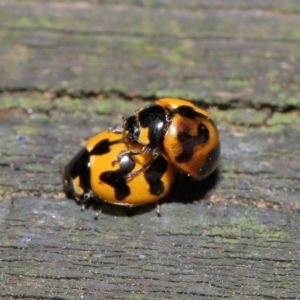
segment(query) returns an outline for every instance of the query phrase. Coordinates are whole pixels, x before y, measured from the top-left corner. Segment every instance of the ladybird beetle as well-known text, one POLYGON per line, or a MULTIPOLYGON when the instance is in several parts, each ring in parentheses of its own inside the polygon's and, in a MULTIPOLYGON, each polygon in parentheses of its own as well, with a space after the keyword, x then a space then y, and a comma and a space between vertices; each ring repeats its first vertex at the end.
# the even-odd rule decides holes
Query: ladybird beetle
MULTIPOLYGON (((164 151, 168 158, 168 160, 182 172, 187 174, 198 180, 203 179, 216 169, 220 153, 220 143, 219 134, 216 126, 207 112, 188 101, 179 99, 167 98, 156 100, 156 102, 141 109, 136 110, 134 114, 125 119, 122 126, 113 128, 113 132, 123 133, 124 142, 130 145, 137 143, 143 146, 140 152, 133 150, 129 150, 118 155, 117 161, 121 160, 123 155, 134 154, 145 154, 149 152, 153 152, 153 160, 164 151)), ((144 170, 144 166, 142 168, 128 176, 134 176, 140 171, 144 170)))
MULTIPOLYGON (((178 171, 168 160, 165 154, 161 153, 157 157, 153 162, 153 154, 150 152, 144 154, 130 155, 132 154, 123 155, 121 159, 117 162, 115 160, 119 153, 129 150, 128 145, 120 140, 122 136, 109 130, 100 133, 88 139, 84 147, 69 163, 64 169, 63 174, 64 186, 64 190, 68 198, 74 198, 79 201, 87 200, 93 198, 120 205, 135 206, 158 201, 169 193, 172 181, 178 171), (147 166, 140 172, 132 177, 127 175, 141 168, 143 166, 147 166)), ((134 142, 129 149, 140 153, 142 150, 142 145, 134 142)))

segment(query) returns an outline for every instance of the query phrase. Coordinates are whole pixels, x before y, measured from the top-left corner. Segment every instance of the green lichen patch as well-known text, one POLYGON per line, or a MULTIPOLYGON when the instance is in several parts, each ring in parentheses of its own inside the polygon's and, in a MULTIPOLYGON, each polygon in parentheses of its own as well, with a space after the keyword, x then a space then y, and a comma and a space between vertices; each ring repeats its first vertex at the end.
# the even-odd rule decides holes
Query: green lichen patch
POLYGON ((247 108, 243 108, 241 109, 230 109, 225 111, 221 111, 216 109, 211 109, 210 112, 213 118, 217 124, 220 123, 234 124, 238 125, 249 126, 256 126, 263 125, 267 119, 269 115, 269 111, 267 110, 258 110, 247 108))
POLYGON ((264 224, 257 219, 250 216, 241 216, 233 217, 227 225, 223 227, 212 227, 212 233, 216 235, 225 235, 239 237, 251 236, 253 238, 263 238, 272 239, 272 238, 276 239, 289 238, 289 233, 282 230, 277 230, 271 229, 265 224, 264 224))
POLYGON ((91 101, 91 105, 89 109, 90 113, 103 114, 109 115, 113 114, 115 115, 116 113, 121 114, 124 116, 131 114, 133 114, 135 110, 139 109, 141 106, 145 106, 150 103, 148 102, 142 102, 140 101, 136 102, 131 100, 127 100, 115 98, 116 99, 94 99, 91 101))
POLYGON ((295 125, 296 124, 300 124, 300 111, 296 111, 294 112, 284 113, 278 112, 274 112, 272 116, 268 121, 267 124, 273 126, 284 125, 291 124, 295 125))
POLYGON ((62 97, 63 98, 59 98, 54 101, 54 105, 56 106, 58 110, 63 111, 74 112, 74 111, 78 112, 81 111, 81 112, 85 110, 85 106, 82 100, 78 98, 62 97))
POLYGON ((17 125, 13 127, 14 130, 17 135, 36 135, 40 132, 40 128, 35 126, 25 125, 17 125))
POLYGON ((101 96, 88 98, 84 97, 84 95, 82 99, 78 98, 71 98, 66 96, 60 98, 54 99, 53 103, 58 111, 58 113, 62 113, 70 112, 79 113, 83 116, 84 115, 88 118, 99 118, 100 115, 107 116, 119 114, 124 116, 133 113, 137 109, 143 106, 147 105, 147 102, 141 101, 126 100, 114 97, 106 98, 101 96))
POLYGON ((7 92, 0 94, 0 107, 7 110, 14 109, 21 109, 26 110, 29 114, 35 111, 47 112, 53 108, 52 102, 48 100, 49 97, 47 93, 31 92, 18 92, 12 93, 7 92))

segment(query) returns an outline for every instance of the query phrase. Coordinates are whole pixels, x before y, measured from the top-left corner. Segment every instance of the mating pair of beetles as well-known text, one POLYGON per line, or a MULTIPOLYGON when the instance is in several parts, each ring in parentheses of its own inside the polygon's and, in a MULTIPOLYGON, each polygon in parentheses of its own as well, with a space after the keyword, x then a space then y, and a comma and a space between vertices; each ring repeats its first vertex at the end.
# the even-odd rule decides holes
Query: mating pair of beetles
POLYGON ((92 198, 102 201, 125 206, 135 206, 158 201, 169 193, 174 178, 180 172, 188 175, 198 180, 202 180, 216 169, 220 153, 220 143, 219 134, 216 126, 207 112, 188 101, 179 99, 165 98, 156 101, 152 104, 138 110, 132 115, 124 119, 123 124, 102 132, 88 139, 85 145, 63 170, 64 190, 68 198, 72 198, 82 203, 92 198))

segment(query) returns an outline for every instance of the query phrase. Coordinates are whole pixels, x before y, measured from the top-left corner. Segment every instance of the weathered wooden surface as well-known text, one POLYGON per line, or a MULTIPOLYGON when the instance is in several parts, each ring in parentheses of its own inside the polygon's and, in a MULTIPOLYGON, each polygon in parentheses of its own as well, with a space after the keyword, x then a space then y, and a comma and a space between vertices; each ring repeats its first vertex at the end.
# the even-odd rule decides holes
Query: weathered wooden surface
POLYGON ((298 0, 236 1, 232 0, 154 1, 89 1, 42 1, 0 0, 0 142, 0 214, 1 218, 0 271, 0 299, 218 299, 297 299, 300 295, 300 220, 299 216, 300 200, 300 109, 300 5, 298 0), (222 158, 218 174, 202 183, 186 182, 162 204, 162 218, 157 218, 152 206, 137 208, 130 217, 124 208, 106 206, 99 220, 95 221, 92 207, 82 214, 77 203, 64 198, 58 167, 67 163, 87 137, 118 122, 146 101, 163 96, 185 97, 209 108, 219 126, 222 142, 222 158))

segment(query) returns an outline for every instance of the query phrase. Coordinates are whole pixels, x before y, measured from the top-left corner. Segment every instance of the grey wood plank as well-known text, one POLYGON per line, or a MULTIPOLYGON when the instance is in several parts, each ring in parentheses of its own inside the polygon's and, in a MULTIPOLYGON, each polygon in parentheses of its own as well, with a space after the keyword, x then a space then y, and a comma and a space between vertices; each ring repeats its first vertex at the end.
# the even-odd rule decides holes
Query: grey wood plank
POLYGON ((300 178, 299 55, 299 1, 216 1, 127 1, 125 5, 120 1, 0 1, 0 230, 1 238, 0 249, 1 299, 299 299, 300 252, 299 215, 300 200, 299 185, 300 178), (162 203, 162 218, 157 218, 153 205, 139 207, 131 211, 107 204, 96 222, 92 206, 82 213, 78 204, 64 197, 58 166, 66 164, 79 149, 86 138, 117 123, 136 109, 163 95, 188 98, 209 109, 220 130, 222 149, 221 162, 217 173, 202 182, 183 181, 162 203))

